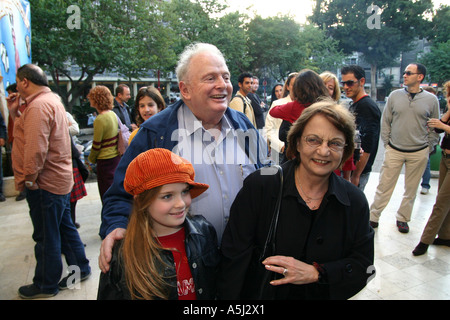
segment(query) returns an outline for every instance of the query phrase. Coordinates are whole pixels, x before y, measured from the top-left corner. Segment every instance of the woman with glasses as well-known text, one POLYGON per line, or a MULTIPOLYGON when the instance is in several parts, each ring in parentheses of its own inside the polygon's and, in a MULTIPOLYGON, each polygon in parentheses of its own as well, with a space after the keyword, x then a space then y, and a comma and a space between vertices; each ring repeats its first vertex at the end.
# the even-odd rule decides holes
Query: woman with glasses
POLYGON ((363 192, 349 182, 336 176, 334 171, 353 154, 354 147, 355 119, 346 108, 328 98, 305 109, 289 131, 287 155, 290 160, 282 165, 283 181, 281 204, 275 239, 275 254, 260 261, 258 254, 264 245, 274 212, 280 183, 280 176, 272 173, 266 168, 251 174, 245 181, 231 208, 229 221, 224 233, 221 247, 223 255, 219 284, 219 299, 348 299, 360 291, 373 275, 374 233, 369 224, 369 207, 363 192), (268 271, 274 277, 261 284, 263 273, 268 271))

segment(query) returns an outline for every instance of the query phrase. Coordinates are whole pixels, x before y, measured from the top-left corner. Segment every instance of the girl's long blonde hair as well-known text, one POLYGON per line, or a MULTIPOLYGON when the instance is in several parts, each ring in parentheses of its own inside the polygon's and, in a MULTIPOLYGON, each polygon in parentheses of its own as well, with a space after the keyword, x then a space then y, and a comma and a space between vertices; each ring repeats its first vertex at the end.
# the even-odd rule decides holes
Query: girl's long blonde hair
POLYGON ((160 255, 162 248, 152 227, 152 220, 148 211, 148 208, 160 192, 161 187, 157 187, 135 196, 132 213, 130 217, 125 238, 121 250, 121 255, 124 266, 126 283, 132 299, 148 300, 161 299, 168 299, 169 291, 168 283, 164 280, 161 270, 158 266, 164 263, 160 255))

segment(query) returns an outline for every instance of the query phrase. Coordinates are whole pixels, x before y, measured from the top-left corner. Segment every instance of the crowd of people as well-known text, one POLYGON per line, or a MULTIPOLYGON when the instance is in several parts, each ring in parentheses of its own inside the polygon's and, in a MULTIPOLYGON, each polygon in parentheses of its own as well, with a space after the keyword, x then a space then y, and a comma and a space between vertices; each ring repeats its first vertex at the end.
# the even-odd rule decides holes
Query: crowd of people
MULTIPOLYGON (((97 181, 102 205, 100 235, 102 241, 98 261, 101 273, 97 299, 199 300, 260 299, 348 299, 360 291, 373 276, 374 237, 381 213, 389 201, 401 170, 405 166, 405 192, 395 220, 401 233, 408 232, 415 197, 431 153, 439 142, 439 134, 443 133, 438 195, 420 242, 413 251, 414 255, 425 254, 429 245, 450 245, 449 191, 450 147, 450 110, 440 117, 437 97, 420 87, 427 73, 425 66, 415 63, 408 65, 404 73, 404 87, 391 93, 383 112, 364 89, 366 78, 364 69, 355 65, 343 66, 341 84, 335 74, 306 69, 289 75, 284 83, 273 86, 271 103, 268 107, 258 96, 259 79, 248 72, 238 76, 239 91, 234 96, 230 73, 221 50, 211 44, 197 43, 187 46, 179 58, 176 73, 182 99, 167 107, 157 88, 145 87, 138 91, 134 108, 129 107, 130 91, 126 85, 119 85, 114 96, 106 86, 97 85, 90 90, 88 97, 91 106, 97 110, 90 162, 97 164, 97 181), (364 193, 378 149, 380 138, 386 150, 374 201, 370 206, 364 193), (125 154, 120 153, 121 125, 128 129, 125 154), (349 107, 340 105, 341 87, 352 101, 349 107)), ((83 167, 70 135, 71 120, 59 98, 49 88, 45 73, 38 67, 29 63, 17 71, 17 93, 8 94, 7 101, 14 126, 13 167, 17 190, 25 193, 34 229, 33 235, 37 263, 33 283, 19 288, 21 298, 49 297, 90 276, 91 270, 77 229, 75 203, 85 195, 83 167), (61 253, 77 270, 62 278, 61 253)), ((445 86, 450 107, 450 81, 445 86)), ((0 129, 0 147, 7 139, 0 129)))

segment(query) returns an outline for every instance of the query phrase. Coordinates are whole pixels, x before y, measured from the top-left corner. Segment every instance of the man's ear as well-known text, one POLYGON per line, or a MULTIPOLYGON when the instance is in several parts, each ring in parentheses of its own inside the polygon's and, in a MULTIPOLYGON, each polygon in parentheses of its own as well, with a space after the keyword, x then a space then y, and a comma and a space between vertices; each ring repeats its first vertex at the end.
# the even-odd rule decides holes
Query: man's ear
POLYGON ((180 81, 179 84, 180 93, 183 97, 183 100, 190 100, 191 95, 190 92, 189 88, 186 82, 182 81, 180 81))
POLYGON ((360 82, 362 86, 364 86, 366 82, 366 80, 364 77, 360 79, 360 82))
POLYGON ((22 78, 24 79, 20 80, 22 82, 22 86, 25 88, 26 88, 28 87, 30 82, 29 82, 27 78, 22 78))
POLYGON ((425 77, 423 74, 419 74, 420 77, 421 75, 422 79, 419 79, 419 80, 421 84, 424 79, 425 77))

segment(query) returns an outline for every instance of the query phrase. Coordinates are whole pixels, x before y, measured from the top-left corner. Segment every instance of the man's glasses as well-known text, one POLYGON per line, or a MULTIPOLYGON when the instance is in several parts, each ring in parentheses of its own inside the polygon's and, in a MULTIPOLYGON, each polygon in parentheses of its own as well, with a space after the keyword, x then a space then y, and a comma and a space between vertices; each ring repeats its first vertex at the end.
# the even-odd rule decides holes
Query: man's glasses
POLYGON ((328 148, 332 150, 333 151, 338 152, 342 151, 347 144, 341 140, 340 139, 326 140, 319 137, 315 135, 308 135, 303 137, 305 141, 310 147, 317 148, 322 145, 324 141, 327 141, 328 148))
POLYGON ((420 73, 413 73, 409 71, 405 71, 404 73, 403 71, 403 75, 412 76, 410 75, 417 74, 422 74, 420 73))
POLYGON ((347 85, 347 87, 351 87, 355 84, 359 82, 359 80, 356 81, 352 80, 348 80, 350 81, 345 81, 341 82, 342 86, 345 87, 343 86, 347 85))

